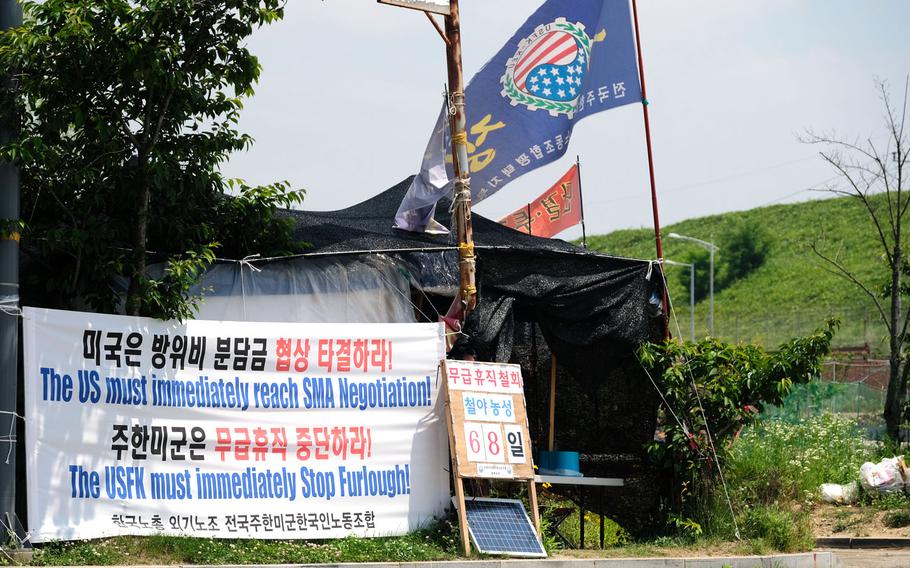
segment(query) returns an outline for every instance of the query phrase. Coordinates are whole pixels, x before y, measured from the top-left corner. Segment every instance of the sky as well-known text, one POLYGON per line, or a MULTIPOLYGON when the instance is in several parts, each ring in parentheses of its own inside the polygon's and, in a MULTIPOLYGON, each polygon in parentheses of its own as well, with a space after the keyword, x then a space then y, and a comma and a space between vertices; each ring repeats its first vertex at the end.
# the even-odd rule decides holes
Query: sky
MULTIPOLYGON (((798 141, 806 130, 862 139, 882 133, 882 109, 873 80, 889 81, 894 98, 900 100, 910 65, 910 44, 906 35, 910 3, 904 0, 855 1, 851 0, 640 0, 638 8, 661 224, 668 224, 689 218, 827 196, 811 190, 832 182, 833 173, 817 155, 818 149, 798 141)), ((223 172, 256 184, 284 180, 307 191, 304 210, 334 210, 354 205, 416 173, 439 111, 446 74, 444 45, 424 15, 417 11, 379 4, 373 0, 289 0, 284 20, 255 32, 248 44, 264 67, 255 97, 247 101, 239 127, 257 140, 250 150, 233 156, 223 172)), ((559 160, 528 173, 473 208, 475 212, 496 220, 529 202, 555 182, 579 155, 582 166, 585 216, 588 235, 653 225, 641 104, 631 104, 590 116, 576 125, 568 153, 559 160)), ((538 0, 461 0, 463 59, 466 80, 491 58, 542 2, 538 0)), ((566 240, 579 237, 578 226, 559 235, 566 240)))

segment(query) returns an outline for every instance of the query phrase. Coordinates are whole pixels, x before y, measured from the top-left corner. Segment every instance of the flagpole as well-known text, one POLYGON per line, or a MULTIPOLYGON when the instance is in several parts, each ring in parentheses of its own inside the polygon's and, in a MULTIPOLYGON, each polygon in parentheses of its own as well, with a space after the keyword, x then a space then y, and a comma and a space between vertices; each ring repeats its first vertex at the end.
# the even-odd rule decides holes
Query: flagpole
POLYGON ((527 228, 528 226, 528 236, 532 235, 531 211, 531 205, 529 202, 526 206, 528 219, 527 228))
POLYGON ((576 155, 576 164, 578 179, 578 186, 579 204, 580 206, 583 248, 587 248, 586 239, 586 231, 584 219, 583 194, 582 191, 581 170, 580 165, 580 156, 576 155))
MULTIPOLYGON (((632 0, 633 16, 641 91, 645 133, 647 150, 650 181, 653 221, 655 234, 656 251, 658 262, 663 260, 657 197, 649 119, 648 104, 643 66, 643 61, 637 12, 637 0, 632 0)), ((666 287, 664 287, 664 295, 663 300, 665 325, 664 334, 665 338, 670 338, 668 301, 666 287)))
POLYGON ((445 34, 448 41, 446 47, 448 79, 451 90, 451 110, 453 114, 452 149, 455 183, 453 203, 453 221, 458 241, 459 261, 459 279, 464 319, 472 312, 476 304, 476 271, 471 214, 470 172, 468 164, 464 85, 462 66, 459 7, 458 0, 450 0, 450 14, 445 19, 445 34))

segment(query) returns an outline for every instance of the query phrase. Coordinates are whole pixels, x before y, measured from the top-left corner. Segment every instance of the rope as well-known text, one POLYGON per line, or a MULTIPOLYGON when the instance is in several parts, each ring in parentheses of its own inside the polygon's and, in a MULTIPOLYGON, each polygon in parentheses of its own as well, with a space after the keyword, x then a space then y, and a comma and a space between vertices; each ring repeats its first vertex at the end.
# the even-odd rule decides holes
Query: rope
POLYGON ((4 436, 0 436, 0 443, 7 443, 9 446, 7 455, 5 459, 5 464, 9 466, 14 445, 17 443, 17 438, 14 434, 13 431, 15 427, 15 422, 14 418, 19 418, 24 421, 26 419, 15 412, 11 411, 0 410, 0 414, 9 415, 13 417, 10 421, 9 433, 4 436))
MULTIPOLYGON (((16 540, 20 549, 25 548, 25 544, 30 541, 32 536, 30 532, 24 532, 24 538, 20 538, 17 531, 9 524, 5 522, 4 517, 12 523, 10 516, 16 518, 16 522, 21 528, 22 526, 15 513, 7 513, 0 515, 0 526, 2 526, 8 538, 11 538, 16 540)), ((7 553, 1 546, 0 551, 10 561, 12 566, 16 564, 12 556, 7 553)))
POLYGON ((22 311, 18 304, 20 299, 18 294, 9 294, 7 295, 0 295, 0 312, 9 316, 18 317, 22 315, 22 311))
POLYGON ((256 259, 260 258, 260 253, 245 257, 238 261, 240 268, 241 297, 242 303, 242 311, 244 320, 247 320, 246 299, 243 268, 245 266, 254 272, 261 272, 261 269, 253 265, 250 261, 252 259, 256 259))
MULTIPOLYGON (((718 471, 725 497, 734 527, 735 535, 738 540, 742 540, 725 479, 720 461, 718 459, 713 439, 708 422, 691 368, 689 359, 684 356, 685 368, 690 380, 699 408, 704 424, 712 455, 718 471)), ((665 271, 661 270, 662 279, 667 295, 668 303, 672 304, 670 297, 669 287, 666 278, 665 271)), ((671 310, 676 327, 678 337, 682 337, 682 333, 675 310, 671 310)))
POLYGON ((395 283, 386 278, 381 269, 376 271, 376 274, 388 285, 401 295, 407 302, 428 321, 434 321, 427 316, 425 312, 410 299, 409 295, 405 294, 395 283))
POLYGON ((645 372, 667 409, 671 414, 685 434, 689 437, 690 431, 674 411, 661 390, 640 358, 637 358, 642 368, 645 372))
POLYGON ((460 132, 452 135, 452 143, 455 145, 466 145, 468 140, 467 132, 460 132))

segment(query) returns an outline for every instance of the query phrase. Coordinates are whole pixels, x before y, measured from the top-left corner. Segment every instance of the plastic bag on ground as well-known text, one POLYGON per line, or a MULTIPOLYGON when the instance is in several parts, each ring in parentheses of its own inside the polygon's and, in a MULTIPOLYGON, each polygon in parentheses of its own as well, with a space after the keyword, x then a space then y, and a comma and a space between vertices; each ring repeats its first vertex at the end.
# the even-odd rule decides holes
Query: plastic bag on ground
POLYGON ((858 485, 856 481, 845 485, 835 484, 822 484, 820 487, 821 498, 823 502, 841 505, 854 503, 857 499, 858 495, 858 485))
POLYGON ((902 491, 907 484, 909 472, 902 456, 891 458, 885 458, 878 463, 866 462, 860 467, 860 481, 867 492, 883 494, 902 491))

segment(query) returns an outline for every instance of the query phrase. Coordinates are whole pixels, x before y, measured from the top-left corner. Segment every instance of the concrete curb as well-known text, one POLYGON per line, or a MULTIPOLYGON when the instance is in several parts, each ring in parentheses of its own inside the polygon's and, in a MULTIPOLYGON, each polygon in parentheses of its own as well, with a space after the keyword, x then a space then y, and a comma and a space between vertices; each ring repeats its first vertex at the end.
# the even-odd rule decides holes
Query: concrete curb
POLYGON ((869 549, 894 548, 906 548, 910 549, 910 538, 858 537, 822 537, 816 539, 816 547, 821 548, 869 549))
MULTIPOLYGON (((278 565, 223 565, 218 568, 728 568, 840 568, 841 562, 835 553, 828 551, 808 552, 810 553, 752 556, 702 557, 680 558, 639 558, 503 560, 451 561, 401 563, 356 563, 334 564, 278 565)), ((144 566, 141 568, 174 568, 173 566, 163 567, 144 566)))

